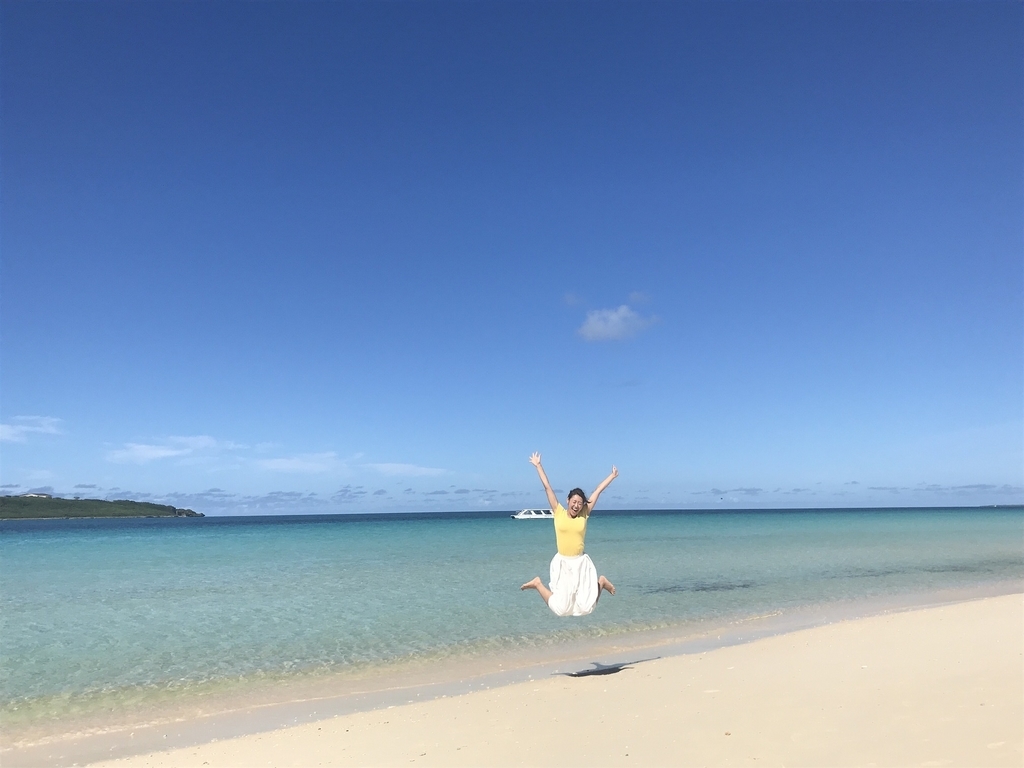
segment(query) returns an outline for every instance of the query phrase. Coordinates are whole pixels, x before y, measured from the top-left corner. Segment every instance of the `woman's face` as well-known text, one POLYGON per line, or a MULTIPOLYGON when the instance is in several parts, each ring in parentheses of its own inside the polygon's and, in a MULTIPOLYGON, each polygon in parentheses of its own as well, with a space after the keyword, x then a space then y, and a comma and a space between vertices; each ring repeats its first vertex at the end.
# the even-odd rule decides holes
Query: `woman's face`
POLYGON ((574 495, 568 499, 568 505, 567 510, 572 517, 575 517, 582 512, 584 505, 584 500, 578 495, 574 495))

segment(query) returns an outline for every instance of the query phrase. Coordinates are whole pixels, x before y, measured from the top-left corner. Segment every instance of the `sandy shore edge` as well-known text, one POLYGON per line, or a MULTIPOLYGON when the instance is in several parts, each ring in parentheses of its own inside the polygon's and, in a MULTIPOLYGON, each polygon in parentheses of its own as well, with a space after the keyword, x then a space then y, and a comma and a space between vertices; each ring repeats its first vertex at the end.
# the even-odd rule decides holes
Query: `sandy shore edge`
MULTIPOLYGON (((302 724, 216 741, 218 733, 207 733, 197 744, 98 764, 111 766, 256 765, 629 765, 871 765, 1023 765, 1024 756, 1024 596, 1016 594, 839 622, 714 649, 606 667, 603 673, 572 677, 552 672, 482 690, 343 714, 302 724)), ((65 765, 95 761, 95 754, 29 751, 6 753, 3 765, 65 765)))

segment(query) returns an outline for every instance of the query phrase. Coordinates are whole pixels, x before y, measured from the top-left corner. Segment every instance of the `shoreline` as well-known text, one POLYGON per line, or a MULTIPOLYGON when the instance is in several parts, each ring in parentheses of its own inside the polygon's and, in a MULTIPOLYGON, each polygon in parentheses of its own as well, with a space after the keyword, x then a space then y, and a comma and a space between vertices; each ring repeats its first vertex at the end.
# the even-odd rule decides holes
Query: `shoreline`
POLYGON ((300 725, 420 703, 426 703, 566 676, 581 678, 610 675, 622 668, 652 661, 694 656, 843 623, 1021 594, 1023 585, 1017 581, 1003 581, 961 589, 886 596, 772 611, 766 614, 639 632, 626 632, 527 651, 511 651, 417 663, 388 665, 360 674, 339 674, 298 681, 281 681, 246 688, 228 696, 188 701, 189 696, 141 721, 107 719, 104 724, 79 722, 72 732, 35 733, 35 738, 12 738, 6 733, 0 755, 3 764, 61 766, 120 758, 238 738, 252 738, 300 725))

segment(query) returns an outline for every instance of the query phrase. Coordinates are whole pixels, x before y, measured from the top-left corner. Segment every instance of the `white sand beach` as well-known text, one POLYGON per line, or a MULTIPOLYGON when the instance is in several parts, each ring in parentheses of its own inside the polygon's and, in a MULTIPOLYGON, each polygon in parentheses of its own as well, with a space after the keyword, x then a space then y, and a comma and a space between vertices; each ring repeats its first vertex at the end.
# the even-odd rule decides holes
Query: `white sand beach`
POLYGON ((95 764, 112 768, 203 766, 459 766, 564 765, 1022 766, 1024 758, 1024 596, 1015 594, 836 623, 697 654, 654 659, 608 674, 575 678, 558 676, 445 698, 347 715, 268 732, 95 764))

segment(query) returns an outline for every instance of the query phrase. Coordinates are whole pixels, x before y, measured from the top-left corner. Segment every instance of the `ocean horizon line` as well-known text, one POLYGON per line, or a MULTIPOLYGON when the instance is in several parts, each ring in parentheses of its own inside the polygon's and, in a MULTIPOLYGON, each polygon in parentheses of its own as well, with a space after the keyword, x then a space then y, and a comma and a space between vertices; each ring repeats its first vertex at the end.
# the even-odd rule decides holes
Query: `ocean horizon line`
MULTIPOLYGON (((295 522, 340 520, 353 521, 368 521, 382 519, 497 519, 512 515, 523 507, 496 510, 368 511, 305 513, 230 513, 204 512, 205 517, 187 517, 167 518, 151 516, 127 517, 96 517, 0 518, 0 524, 40 523, 77 520, 90 521, 106 520, 113 521, 163 520, 188 521, 195 523, 229 520, 286 520, 295 522)), ((1017 504, 963 505, 864 506, 850 507, 763 507, 741 508, 603 508, 599 511, 601 517, 640 515, 715 515, 748 514, 852 513, 985 510, 1024 511, 1024 503, 1017 504)))

